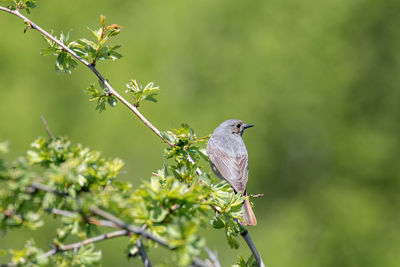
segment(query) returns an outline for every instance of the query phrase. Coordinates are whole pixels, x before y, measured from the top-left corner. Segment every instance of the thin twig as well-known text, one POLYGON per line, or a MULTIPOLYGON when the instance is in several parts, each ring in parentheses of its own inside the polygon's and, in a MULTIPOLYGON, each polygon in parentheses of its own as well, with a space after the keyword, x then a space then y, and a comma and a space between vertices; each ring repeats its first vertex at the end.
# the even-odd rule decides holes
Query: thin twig
POLYGON ((46 212, 61 216, 68 217, 74 217, 78 214, 77 213, 65 210, 53 208, 49 209, 45 209, 46 212))
POLYGON ((50 254, 47 256, 50 256, 60 251, 75 250, 83 246, 93 243, 105 240, 105 239, 109 239, 121 236, 126 236, 131 234, 129 231, 125 230, 116 230, 118 231, 111 232, 94 237, 86 239, 82 241, 66 245, 62 245, 55 249, 51 250, 46 253, 50 254))
MULTIPOLYGON (((130 234, 129 231, 125 230, 116 230, 118 231, 111 232, 97 236, 90 238, 84 240, 79 242, 73 243, 67 245, 63 245, 56 247, 55 247, 48 251, 43 254, 44 257, 49 257, 57 253, 64 252, 69 250, 73 250, 75 251, 79 249, 80 247, 93 243, 99 242, 104 240, 118 237, 122 236, 126 236, 130 234)), ((0 267, 13 267, 19 265, 15 263, 8 263, 6 264, 0 264, 0 267)))
POLYGON ((259 266, 260 267, 265 267, 265 264, 264 264, 260 255, 248 232, 243 226, 241 234, 244 239, 246 242, 251 251, 255 258, 259 266))
MULTIPOLYGON (((112 227, 116 226, 122 229, 128 230, 130 232, 141 235, 144 238, 146 238, 158 243, 161 245, 170 249, 173 249, 166 241, 146 231, 143 228, 129 224, 117 217, 112 214, 105 211, 99 208, 95 207, 91 207, 90 210, 92 213, 107 220, 109 222, 102 222, 108 226, 112 227)), ((45 185, 38 183, 33 182, 30 186, 36 189, 56 194, 65 196, 69 196, 68 193, 59 192, 45 185)), ((73 212, 56 209, 52 209, 51 212, 55 214, 66 216, 70 217, 75 215, 71 214, 73 212)), ((94 222, 102 223, 98 220, 94 222)))
POLYGON ((214 252, 207 247, 205 247, 205 249, 210 259, 213 263, 213 266, 216 267, 221 267, 221 265, 218 258, 216 250, 215 252, 214 252))
POLYGON ((48 192, 61 196, 69 196, 69 194, 65 192, 58 191, 46 185, 35 182, 32 182, 30 186, 32 188, 43 191, 48 192))
POLYGON ((188 267, 221 267, 221 265, 217 256, 216 252, 211 251, 208 247, 205 247, 205 249, 209 257, 209 259, 207 259, 204 261, 198 258, 194 258, 191 265, 188 267))
POLYGON ((141 239, 138 239, 136 243, 136 245, 138 249, 138 253, 143 262, 144 266, 147 267, 152 267, 152 265, 147 255, 143 246, 142 241, 141 239))
POLYGON ((40 117, 45 127, 47 133, 52 140, 55 140, 55 138, 53 134, 51 132, 48 126, 47 122, 43 116, 41 115, 40 117))
POLYGON ((194 258, 191 265, 188 267, 215 267, 202 260, 198 258, 194 258))
POLYGON ((144 238, 146 238, 158 243, 161 245, 170 249, 173 249, 166 241, 146 231, 140 227, 135 226, 127 223, 112 214, 105 211, 96 207, 91 207, 90 210, 93 214, 97 214, 96 215, 114 223, 120 227, 121 228, 140 235, 144 238))
MULTIPOLYGON (((85 218, 88 223, 99 226, 115 228, 120 228, 120 226, 112 222, 107 220, 103 220, 94 218, 85 218)), ((45 209, 46 212, 61 216, 68 217, 72 217, 79 216, 80 214, 66 210, 51 208, 53 209, 45 209)))

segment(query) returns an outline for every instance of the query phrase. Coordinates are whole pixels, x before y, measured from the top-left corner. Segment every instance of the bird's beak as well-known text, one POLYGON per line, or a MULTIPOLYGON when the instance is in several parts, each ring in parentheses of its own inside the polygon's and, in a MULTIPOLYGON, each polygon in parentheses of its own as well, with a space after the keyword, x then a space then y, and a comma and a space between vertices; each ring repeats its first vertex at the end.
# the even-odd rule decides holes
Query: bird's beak
POLYGON ((245 124, 244 127, 244 129, 250 128, 254 126, 255 125, 251 125, 245 124))

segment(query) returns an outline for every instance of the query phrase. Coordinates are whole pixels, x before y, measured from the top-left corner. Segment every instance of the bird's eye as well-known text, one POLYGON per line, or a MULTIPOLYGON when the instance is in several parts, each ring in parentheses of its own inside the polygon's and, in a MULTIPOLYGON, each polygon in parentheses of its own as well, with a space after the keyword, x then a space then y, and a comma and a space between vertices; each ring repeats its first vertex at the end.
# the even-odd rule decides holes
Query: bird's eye
POLYGON ((236 127, 239 128, 242 126, 239 124, 237 124, 236 127))

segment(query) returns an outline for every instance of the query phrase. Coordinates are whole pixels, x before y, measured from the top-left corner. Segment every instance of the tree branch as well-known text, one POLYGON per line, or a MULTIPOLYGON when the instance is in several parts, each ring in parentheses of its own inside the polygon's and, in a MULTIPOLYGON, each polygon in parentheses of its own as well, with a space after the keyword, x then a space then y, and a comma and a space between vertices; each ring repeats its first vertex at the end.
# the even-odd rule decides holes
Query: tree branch
MULTIPOLYGON (((120 228, 120 226, 110 221, 106 220, 97 219, 93 218, 84 218, 86 219, 88 223, 99 226, 115 228, 120 228)), ((58 209, 52 208, 54 209, 47 209, 45 210, 46 212, 61 216, 68 217, 73 217, 77 215, 77 213, 65 210, 58 209)))
MULTIPOLYGON (((126 230, 116 230, 118 231, 111 232, 97 236, 90 238, 84 240, 79 242, 73 243, 66 245, 62 245, 58 247, 54 247, 54 248, 44 253, 43 256, 47 258, 48 257, 52 256, 57 253, 62 252, 64 252, 70 250, 76 250, 83 246, 93 243, 99 242, 108 239, 115 238, 117 237, 130 235, 130 232, 126 230)), ((8 263, 6 264, 0 264, 0 267, 11 267, 18 266, 18 264, 14 263, 8 263)))
POLYGON ((35 182, 32 182, 30 185, 31 188, 35 190, 39 190, 52 193, 61 196, 69 196, 69 194, 68 193, 55 190, 50 187, 46 185, 35 182))
POLYGON ((109 221, 117 225, 121 228, 129 231, 133 233, 141 235, 144 238, 146 238, 158 243, 161 245, 170 249, 173 249, 166 241, 146 231, 140 227, 129 224, 117 217, 112 214, 105 211, 96 207, 91 207, 90 210, 92 213, 109 221))
POLYGON ((265 264, 264 264, 262 259, 260 255, 247 230, 242 226, 242 230, 241 234, 243 238, 246 242, 251 251, 255 258, 259 266, 260 267, 265 267, 265 264))
POLYGON ((145 267, 152 267, 152 265, 147 255, 143 246, 142 241, 141 239, 138 239, 136 243, 136 245, 138 249, 138 253, 142 260, 145 267))
MULTIPOLYGON (((90 210, 92 213, 107 220, 108 221, 104 221, 92 219, 88 219, 88 221, 92 220, 92 222, 101 223, 105 224, 103 226, 116 227, 121 228, 133 233, 141 235, 144 238, 146 238, 158 243, 166 248, 173 249, 166 241, 148 232, 144 229, 140 227, 129 224, 117 217, 112 214, 105 211, 99 208, 95 207, 91 207, 90 210)), ((35 189, 53 193, 59 195, 65 196, 69 196, 68 193, 59 192, 45 185, 38 183, 34 182, 29 186, 35 189)), ((57 209, 48 210, 55 214, 70 217, 74 216, 74 212, 57 209)))
POLYGON ((56 248, 53 249, 45 253, 46 256, 50 256, 55 254, 56 253, 61 251, 61 252, 69 250, 75 250, 83 246, 93 243, 121 236, 126 236, 132 234, 127 230, 116 230, 118 231, 111 232, 97 236, 90 238, 86 239, 82 241, 66 245, 61 245, 60 247, 56 248))

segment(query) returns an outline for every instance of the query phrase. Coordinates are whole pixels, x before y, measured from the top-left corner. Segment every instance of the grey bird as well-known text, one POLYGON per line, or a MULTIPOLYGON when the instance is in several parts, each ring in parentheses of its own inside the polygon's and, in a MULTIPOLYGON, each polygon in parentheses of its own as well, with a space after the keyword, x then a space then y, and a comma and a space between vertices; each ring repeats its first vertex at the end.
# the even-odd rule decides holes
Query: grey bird
MULTIPOLYGON (((235 192, 241 192, 247 197, 246 186, 248 179, 248 152, 242 139, 242 135, 245 129, 252 127, 254 125, 247 125, 242 120, 232 119, 223 122, 217 127, 211 136, 207 144, 207 153, 209 157, 211 167, 214 173, 220 178, 227 181, 231 185, 235 192)), ((244 216, 243 214, 244 221, 239 222, 244 225, 256 225, 257 221, 248 198, 243 202, 244 216)))

